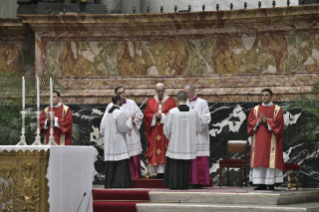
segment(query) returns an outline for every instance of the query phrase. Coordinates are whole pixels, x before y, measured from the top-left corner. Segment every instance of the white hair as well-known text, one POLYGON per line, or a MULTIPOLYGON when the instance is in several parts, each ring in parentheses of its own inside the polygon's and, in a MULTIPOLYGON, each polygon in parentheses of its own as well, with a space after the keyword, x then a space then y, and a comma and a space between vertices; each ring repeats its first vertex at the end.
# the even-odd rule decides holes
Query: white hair
POLYGON ((156 89, 157 87, 161 86, 165 87, 163 83, 157 83, 155 86, 156 89))
POLYGON ((192 84, 188 84, 184 86, 184 88, 189 87, 190 92, 191 91, 195 91, 195 86, 192 84))

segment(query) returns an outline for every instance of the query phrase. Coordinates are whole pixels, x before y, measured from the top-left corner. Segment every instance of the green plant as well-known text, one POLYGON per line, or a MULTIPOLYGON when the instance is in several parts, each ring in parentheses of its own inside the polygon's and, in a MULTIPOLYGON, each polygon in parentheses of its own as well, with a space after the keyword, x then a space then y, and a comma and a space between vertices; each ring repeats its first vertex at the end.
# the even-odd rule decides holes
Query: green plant
POLYGON ((307 121, 305 125, 301 126, 300 133, 295 139, 296 140, 303 139, 307 141, 316 142, 318 142, 319 130, 319 103, 318 99, 319 95, 319 80, 313 87, 313 92, 311 93, 302 93, 297 101, 290 107, 294 108, 298 108, 301 109, 302 113, 307 116, 307 121))

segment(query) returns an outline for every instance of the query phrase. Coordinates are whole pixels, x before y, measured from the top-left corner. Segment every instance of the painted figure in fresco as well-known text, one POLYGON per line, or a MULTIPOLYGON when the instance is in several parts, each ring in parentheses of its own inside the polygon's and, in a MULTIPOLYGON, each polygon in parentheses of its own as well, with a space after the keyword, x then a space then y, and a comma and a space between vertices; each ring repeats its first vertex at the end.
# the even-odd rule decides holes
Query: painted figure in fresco
POLYGON ((196 138, 197 148, 197 157, 191 161, 190 168, 190 183, 191 187, 196 188, 201 188, 205 185, 210 184, 209 168, 210 145, 209 128, 209 124, 211 120, 211 117, 207 101, 203 99, 198 97, 195 93, 195 88, 192 84, 184 85, 184 90, 187 95, 188 99, 186 103, 189 107, 196 110, 199 116, 200 130, 196 138))
POLYGON ((164 125, 164 132, 165 136, 169 139, 169 144, 167 149, 166 158, 165 174, 164 179, 163 185, 172 189, 188 189, 189 183, 189 173, 190 163, 192 159, 196 159, 197 154, 196 147, 196 136, 200 129, 198 115, 196 110, 190 108, 186 105, 186 101, 187 97, 185 91, 180 91, 177 95, 179 106, 172 109, 168 112, 164 125))
POLYGON ((105 188, 127 188, 132 186, 132 180, 130 171, 129 160, 129 154, 127 142, 127 138, 126 134, 131 134, 133 126, 133 117, 128 117, 119 109, 122 104, 122 99, 120 95, 116 95, 112 97, 113 106, 109 109, 104 118, 102 126, 105 126, 99 130, 104 136, 104 158, 106 162, 105 188))
POLYGON ((268 190, 274 190, 274 184, 283 182, 284 161, 283 158, 283 135, 284 119, 282 110, 279 106, 274 104, 271 102, 272 92, 269 88, 262 90, 262 104, 254 107, 250 112, 247 123, 248 127, 247 133, 252 136, 251 144, 250 163, 250 175, 249 179, 258 186, 255 190, 268 190))
POLYGON ((166 115, 170 109, 176 107, 175 101, 170 97, 165 94, 165 87, 163 83, 158 83, 155 88, 156 95, 148 100, 146 108, 144 112, 145 130, 146 135, 147 145, 146 159, 148 160, 149 168, 149 173, 157 173, 157 178, 163 178, 165 169, 166 159, 166 151, 168 146, 169 140, 164 136, 163 127, 165 120, 166 115))
MULTIPOLYGON (((130 158, 130 166, 131 174, 132 178, 140 178, 141 176, 140 155, 142 152, 141 140, 139 130, 142 124, 144 115, 134 100, 128 99, 126 98, 125 89, 123 86, 119 86, 114 89, 116 95, 117 94, 120 95, 123 100, 120 110, 122 112, 126 115, 127 119, 132 117, 133 122, 133 126, 131 134, 126 134, 126 138, 129 156, 130 158)), ((107 107, 104 115, 102 119, 100 129, 104 129, 105 128, 104 124, 104 120, 109 110, 113 107, 113 103, 109 103, 107 107)))
POLYGON ((73 121, 71 109, 67 106, 63 104, 60 102, 61 96, 59 92, 57 91, 53 91, 52 98, 53 96, 53 108, 54 116, 52 121, 50 118, 49 111, 50 113, 51 109, 49 106, 45 108, 42 112, 40 116, 40 126, 41 134, 45 135, 45 141, 46 145, 49 141, 50 131, 50 122, 53 121, 54 123, 53 122, 54 128, 53 126, 55 142, 59 145, 72 145, 72 129, 73 121))

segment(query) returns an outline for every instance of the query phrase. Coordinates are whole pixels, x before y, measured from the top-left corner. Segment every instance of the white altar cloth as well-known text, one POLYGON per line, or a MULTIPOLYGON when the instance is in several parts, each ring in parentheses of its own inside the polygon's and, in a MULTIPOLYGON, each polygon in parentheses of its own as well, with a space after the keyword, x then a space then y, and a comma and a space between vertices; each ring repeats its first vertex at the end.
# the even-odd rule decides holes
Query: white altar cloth
POLYGON ((46 151, 51 148, 50 147, 49 145, 34 145, 36 146, 28 145, 18 145, 20 146, 14 145, 0 145, 0 152, 5 151, 5 150, 9 152, 13 150, 17 152, 18 151, 20 150, 24 152, 28 150, 32 152, 32 151, 36 150, 39 151, 43 150, 46 151))
POLYGON ((47 175, 49 190, 49 196, 50 212, 93 212, 92 199, 92 188, 95 172, 94 163, 97 159, 98 152, 94 147, 90 146, 51 146, 50 150, 49 167, 48 165, 47 175), (83 200, 82 205, 81 203, 82 198, 83 200), (78 209, 81 204, 79 211, 78 209))

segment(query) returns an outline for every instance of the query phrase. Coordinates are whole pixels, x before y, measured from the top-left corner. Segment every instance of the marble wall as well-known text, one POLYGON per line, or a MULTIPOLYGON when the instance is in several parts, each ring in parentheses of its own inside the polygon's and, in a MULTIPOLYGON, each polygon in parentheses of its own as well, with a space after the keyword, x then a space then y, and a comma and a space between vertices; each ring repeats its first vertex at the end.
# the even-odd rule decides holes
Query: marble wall
POLYGON ((140 103, 153 93, 154 85, 159 82, 165 82, 168 94, 174 94, 187 83, 193 83, 198 88, 197 92, 211 102, 244 102, 258 101, 260 91, 265 87, 271 87, 277 95, 273 98, 277 101, 294 101, 301 92, 311 92, 313 84, 318 80, 319 42, 318 5, 303 6, 210 12, 116 15, 21 15, 22 23, 31 27, 35 32, 35 75, 53 74, 68 91, 64 94, 66 103, 75 104, 105 104, 113 93, 113 88, 120 84, 125 85, 130 91, 133 98, 140 103))
POLYGON ((0 74, 9 73, 16 73, 20 75, 24 75, 28 78, 34 78, 35 70, 35 52, 34 45, 35 47, 34 38, 34 34, 30 27, 21 23, 20 19, 5 19, 0 18, 0 74))
MULTIPOLYGON (((257 103, 241 103, 209 103, 209 107, 211 114, 212 120, 210 124, 210 147, 211 151, 210 162, 210 175, 213 180, 215 186, 219 184, 219 160, 226 157, 227 145, 227 140, 247 140, 247 152, 248 159, 247 164, 249 164, 250 137, 247 136, 247 118, 250 111, 257 103)), ((302 167, 298 174, 298 178, 302 187, 318 187, 319 183, 318 173, 319 167, 318 148, 318 144, 309 142, 302 140, 298 140, 294 141, 296 137, 301 131, 303 124, 307 122, 307 116, 298 109, 291 109, 292 102, 276 102, 283 108, 285 124, 284 131, 284 162, 298 163, 302 167)), ((81 139, 72 141, 74 145, 93 145, 99 150, 99 160, 95 165, 99 174, 96 177, 95 184, 103 184, 104 174, 103 147, 103 138, 99 133, 99 127, 106 105, 69 105, 72 110, 74 123, 79 127, 81 134, 81 139)), ((146 163, 145 159, 146 143, 143 124, 140 131, 143 150, 141 165, 144 177, 146 173, 146 163)), ((240 186, 239 170, 235 169, 230 169, 230 185, 240 186)), ((223 172, 223 185, 227 185, 226 168, 223 172)), ((232 158, 243 158, 243 155, 235 154, 232 158)), ((287 177, 285 173, 285 181, 287 181, 287 177)), ((141 108, 144 110, 145 106, 141 108)))
POLYGON ((245 34, 237 38, 201 39, 138 41, 102 41, 48 42, 45 50, 46 58, 46 71, 52 73, 61 78, 78 78, 82 77, 91 78, 115 76, 130 77, 134 76, 143 77, 170 76, 209 76, 215 74, 223 75, 226 74, 269 74, 312 73, 317 72, 319 61, 319 33, 310 34, 277 36, 276 35, 252 37, 245 34))

